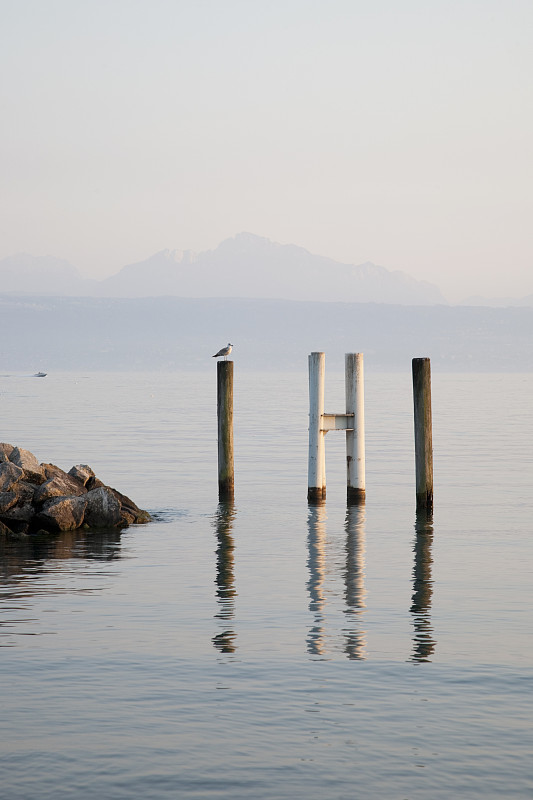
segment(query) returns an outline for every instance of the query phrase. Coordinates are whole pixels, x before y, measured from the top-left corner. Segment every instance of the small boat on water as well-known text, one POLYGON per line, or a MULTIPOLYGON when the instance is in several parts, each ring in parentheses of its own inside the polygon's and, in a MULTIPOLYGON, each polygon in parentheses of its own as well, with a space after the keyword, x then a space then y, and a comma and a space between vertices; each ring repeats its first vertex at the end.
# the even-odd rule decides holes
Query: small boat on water
POLYGON ((42 372, 38 372, 33 375, 33 377, 40 377, 38 378, 46 377, 47 373, 42 372))

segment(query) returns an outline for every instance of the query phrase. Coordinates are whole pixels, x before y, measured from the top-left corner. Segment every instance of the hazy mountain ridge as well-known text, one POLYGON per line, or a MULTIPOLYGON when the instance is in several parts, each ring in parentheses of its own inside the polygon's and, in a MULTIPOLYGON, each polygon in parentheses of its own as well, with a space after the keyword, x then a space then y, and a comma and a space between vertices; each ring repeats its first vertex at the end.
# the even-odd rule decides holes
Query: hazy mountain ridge
POLYGON ((343 369, 344 352, 364 352, 367 369, 410 371, 412 357, 430 356, 434 371, 533 371, 533 308, 498 309, 442 306, 415 306, 238 299, 118 298, 19 297, 0 295, 0 373, 72 370, 81 373, 92 370, 149 370, 214 369, 213 353, 231 340, 236 368, 266 370, 307 370, 307 355, 314 350, 325 350, 329 369, 343 369))
POLYGON ((197 259, 197 255, 190 251, 164 249, 145 260, 127 265, 114 275, 99 282, 98 296, 110 296, 127 297, 176 295, 176 290, 179 286, 179 273, 186 269, 197 259))
POLYGON ((50 257, 12 256, 0 261, 0 279, 3 292, 40 293, 47 295, 118 297, 143 297, 166 296, 189 297, 230 297, 415 304, 437 304, 446 302, 437 287, 425 281, 419 281, 400 271, 393 272, 369 262, 357 266, 341 263, 323 256, 317 256, 296 245, 282 245, 250 233, 242 233, 224 241, 215 249, 196 254, 191 251, 163 250, 144 260, 126 266, 113 276, 100 281, 83 279, 75 268, 66 262, 50 257))
POLYGON ((94 280, 82 278, 76 268, 67 261, 51 256, 35 256, 23 253, 0 259, 0 291, 4 293, 19 293, 24 292, 48 295, 63 294, 68 295, 73 294, 90 295, 95 289, 98 282, 94 280))
POLYGON ((186 297, 231 297, 326 301, 373 302, 416 304, 434 304, 447 302, 436 286, 413 278, 402 272, 393 272, 368 262, 358 266, 343 264, 323 256, 317 256, 296 245, 284 245, 247 233, 242 233, 233 238, 225 240, 215 249, 195 255, 188 252, 178 261, 170 251, 163 251, 145 261, 126 267, 113 277, 102 282, 103 292, 112 291, 126 297, 157 296, 160 285, 165 287, 165 294, 186 297))
MULTIPOLYGON (((49 256, 36 257, 24 253, 0 259, 0 292, 5 293, 79 297, 231 297, 333 302, 371 302, 408 305, 439 305, 448 303, 436 285, 417 279, 402 271, 392 271, 368 261, 358 265, 345 264, 323 256, 316 255, 294 244, 283 245, 251 233, 241 233, 220 243, 216 248, 197 254, 190 250, 161 250, 148 258, 125 266, 115 274, 103 280, 86 279, 67 261, 49 256)), ((521 298, 488 298, 477 295, 466 298, 458 304, 462 306, 509 307, 533 307, 533 293, 521 298)))

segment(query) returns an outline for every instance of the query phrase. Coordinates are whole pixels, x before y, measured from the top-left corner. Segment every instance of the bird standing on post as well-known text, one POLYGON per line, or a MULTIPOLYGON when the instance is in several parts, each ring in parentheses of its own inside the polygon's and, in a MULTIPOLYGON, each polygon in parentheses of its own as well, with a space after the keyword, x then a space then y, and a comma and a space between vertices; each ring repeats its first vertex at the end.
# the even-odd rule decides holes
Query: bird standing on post
POLYGON ((227 360, 227 356, 231 353, 233 345, 231 343, 227 343, 229 344, 225 347, 221 349, 215 354, 211 357, 224 357, 224 360, 227 360))

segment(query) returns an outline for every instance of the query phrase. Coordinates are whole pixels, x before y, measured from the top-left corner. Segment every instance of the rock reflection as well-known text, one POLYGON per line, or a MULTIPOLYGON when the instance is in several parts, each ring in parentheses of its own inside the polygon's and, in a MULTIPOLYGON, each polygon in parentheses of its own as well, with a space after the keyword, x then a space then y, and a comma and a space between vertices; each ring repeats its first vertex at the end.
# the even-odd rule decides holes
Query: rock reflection
POLYGON ((32 585, 36 589, 37 579, 51 572, 58 573, 62 561, 67 565, 72 559, 80 559, 109 561, 120 558, 121 535, 122 531, 118 529, 107 529, 98 531, 75 530, 54 535, 42 536, 37 535, 27 536, 17 540, 13 540, 0 537, 0 580, 4 585, 9 586, 11 595, 20 593, 11 591, 17 584, 24 587, 23 593, 30 596, 33 592, 32 585))
POLYGON ((307 652, 312 655, 323 655, 325 651, 324 638, 324 605, 325 601, 324 594, 325 561, 326 511, 325 504, 314 504, 309 506, 308 517, 308 559, 307 564, 309 571, 309 579, 307 585, 310 599, 309 608, 314 617, 314 623, 309 632, 307 639, 307 652))
POLYGON ((214 522, 217 539, 216 560, 216 593, 219 609, 214 618, 220 620, 224 629, 213 637, 212 641, 216 649, 223 653, 234 653, 236 649, 236 633, 227 623, 234 618, 236 593, 234 571, 234 542, 232 534, 234 521, 236 516, 236 510, 233 501, 219 502, 214 522))
POLYGON ((345 600, 346 604, 345 613, 349 621, 349 627, 345 629, 345 652, 350 660, 364 660, 366 656, 366 633, 361 627, 361 615, 366 607, 365 601, 366 595, 364 582, 365 572, 365 513, 364 506, 347 505, 345 525, 346 538, 345 600))
POLYGON ((433 538, 433 519, 432 514, 425 511, 419 511, 416 516, 415 529, 416 533, 413 549, 414 553, 413 584, 412 604, 410 610, 413 615, 414 632, 412 661, 419 662, 428 662, 435 649, 436 643, 434 639, 430 613, 433 588, 431 569, 432 560, 431 549, 433 538))

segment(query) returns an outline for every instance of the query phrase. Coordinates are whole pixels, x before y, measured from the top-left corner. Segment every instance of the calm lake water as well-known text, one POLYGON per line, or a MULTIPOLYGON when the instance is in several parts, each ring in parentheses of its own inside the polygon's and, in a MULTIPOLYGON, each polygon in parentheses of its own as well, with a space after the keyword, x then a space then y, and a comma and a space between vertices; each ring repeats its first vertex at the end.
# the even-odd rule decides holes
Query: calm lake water
MULTIPOLYGON (((217 505, 215 369, 207 374, 59 374, 42 379, 0 378, 1 438, 64 468, 88 462, 100 478, 155 514, 153 523, 119 532, 68 533, 46 542, 0 545, 1 795, 3 800, 162 798, 384 798, 393 800, 533 797, 533 669, 531 577, 533 518, 533 375, 433 375, 435 510, 433 521, 415 518, 410 363, 403 374, 366 374, 367 506, 346 509, 343 433, 331 432, 326 439, 328 499, 324 508, 307 507, 307 374, 242 373, 235 362, 236 493, 234 506, 217 505)), ((326 374, 327 412, 343 410, 343 375, 326 374)))

